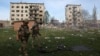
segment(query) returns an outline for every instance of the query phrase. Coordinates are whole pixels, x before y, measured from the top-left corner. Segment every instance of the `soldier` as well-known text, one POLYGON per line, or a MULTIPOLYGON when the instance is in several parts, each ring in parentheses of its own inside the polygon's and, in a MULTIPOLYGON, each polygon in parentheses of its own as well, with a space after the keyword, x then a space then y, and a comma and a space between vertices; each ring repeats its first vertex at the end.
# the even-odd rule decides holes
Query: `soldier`
POLYGON ((34 21, 34 24, 32 28, 31 27, 32 33, 32 39, 33 37, 32 44, 32 48, 34 48, 34 44, 33 46, 34 42, 34 40, 37 39, 38 41, 38 45, 40 48, 41 44, 40 46, 40 41, 39 36, 41 36, 40 31, 39 33, 40 28, 39 30, 39 25, 37 21, 34 21))
POLYGON ((19 50, 20 52, 26 56, 28 55, 27 52, 26 48, 27 46, 28 39, 30 35, 29 31, 28 22, 29 21, 23 21, 23 23, 19 29, 17 35, 17 40, 21 41, 21 46, 19 50))

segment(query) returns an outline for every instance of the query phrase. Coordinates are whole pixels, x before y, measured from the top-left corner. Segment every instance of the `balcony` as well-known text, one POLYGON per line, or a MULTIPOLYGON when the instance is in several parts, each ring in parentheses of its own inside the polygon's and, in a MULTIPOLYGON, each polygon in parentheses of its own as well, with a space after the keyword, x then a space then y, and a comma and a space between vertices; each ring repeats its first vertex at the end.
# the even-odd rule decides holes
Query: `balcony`
POLYGON ((33 11, 38 11, 40 9, 38 8, 31 8, 28 10, 33 11))
POLYGON ((36 16, 36 18, 39 18, 39 16, 36 16))

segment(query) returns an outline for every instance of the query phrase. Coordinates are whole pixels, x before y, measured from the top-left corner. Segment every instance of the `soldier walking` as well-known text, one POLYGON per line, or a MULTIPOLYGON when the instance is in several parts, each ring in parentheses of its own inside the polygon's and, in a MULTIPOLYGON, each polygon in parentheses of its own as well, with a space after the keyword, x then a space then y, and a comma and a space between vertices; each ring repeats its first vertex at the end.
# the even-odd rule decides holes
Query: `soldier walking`
POLYGON ((39 25, 37 21, 34 21, 34 24, 32 28, 31 27, 32 33, 32 39, 33 37, 32 44, 32 48, 34 48, 34 40, 36 39, 38 42, 38 47, 41 47, 40 43, 41 41, 39 37, 40 35, 41 37, 40 31, 39 33, 40 28, 39 30, 39 25))
POLYGON ((28 24, 28 21, 23 21, 23 23, 20 27, 17 34, 17 40, 21 41, 21 48, 20 46, 19 50, 24 56, 28 56, 27 52, 26 48, 27 50, 27 44, 29 36, 30 36, 28 24))

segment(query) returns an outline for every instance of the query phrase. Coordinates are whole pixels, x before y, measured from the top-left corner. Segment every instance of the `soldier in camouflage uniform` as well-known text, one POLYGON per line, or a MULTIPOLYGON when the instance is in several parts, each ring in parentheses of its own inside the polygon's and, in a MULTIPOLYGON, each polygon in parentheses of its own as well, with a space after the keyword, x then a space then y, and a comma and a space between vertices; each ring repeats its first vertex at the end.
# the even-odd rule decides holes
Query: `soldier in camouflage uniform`
POLYGON ((35 38, 38 42, 38 46, 40 47, 41 45, 40 44, 40 40, 39 36, 41 36, 40 31, 39 33, 40 28, 39 30, 39 25, 37 21, 33 21, 35 22, 32 28, 31 27, 32 33, 32 39, 33 37, 32 44, 32 48, 34 48, 34 44, 33 46, 34 42, 35 38))
POLYGON ((19 50, 20 52, 26 56, 28 55, 27 52, 26 47, 27 49, 27 44, 30 33, 29 32, 28 21, 23 21, 23 26, 22 24, 18 31, 18 32, 17 36, 18 35, 17 39, 21 41, 21 46, 19 50))

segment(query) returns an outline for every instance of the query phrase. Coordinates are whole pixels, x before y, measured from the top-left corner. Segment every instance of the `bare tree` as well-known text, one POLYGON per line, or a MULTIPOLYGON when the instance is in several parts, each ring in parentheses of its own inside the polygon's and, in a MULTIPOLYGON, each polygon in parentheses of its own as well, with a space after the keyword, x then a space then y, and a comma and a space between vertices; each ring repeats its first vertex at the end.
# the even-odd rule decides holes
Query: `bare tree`
POLYGON ((92 17, 87 10, 83 9, 82 11, 82 15, 84 20, 88 20, 92 18, 92 17))

